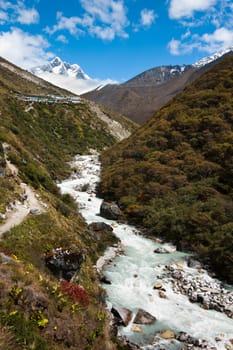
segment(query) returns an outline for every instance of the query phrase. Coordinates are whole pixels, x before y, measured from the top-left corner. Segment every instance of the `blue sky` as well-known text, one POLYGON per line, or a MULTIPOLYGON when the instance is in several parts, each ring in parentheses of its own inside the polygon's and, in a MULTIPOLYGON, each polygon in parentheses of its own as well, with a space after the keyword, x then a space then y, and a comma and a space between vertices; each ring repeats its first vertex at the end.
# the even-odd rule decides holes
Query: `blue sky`
POLYGON ((22 67, 28 69, 58 56, 71 63, 78 63, 88 75, 94 78, 124 81, 147 69, 160 65, 192 63, 203 57, 233 45, 233 0, 84 0, 0 0, 0 55, 22 67))

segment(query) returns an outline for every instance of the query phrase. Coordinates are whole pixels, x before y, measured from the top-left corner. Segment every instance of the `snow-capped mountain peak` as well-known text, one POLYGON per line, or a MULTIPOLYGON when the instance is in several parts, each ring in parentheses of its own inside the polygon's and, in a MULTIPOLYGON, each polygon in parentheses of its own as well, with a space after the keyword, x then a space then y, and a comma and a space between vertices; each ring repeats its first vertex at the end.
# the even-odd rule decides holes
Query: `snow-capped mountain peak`
POLYGON ((193 67, 200 68, 216 60, 222 56, 232 51, 233 51, 233 46, 228 47, 228 48, 215 53, 213 55, 206 57, 205 57, 201 59, 192 65, 195 66, 193 67))
POLYGON ((53 60, 42 66, 31 68, 31 72, 36 75, 40 75, 43 73, 53 73, 59 75, 76 78, 77 79, 81 79, 86 80, 91 79, 81 68, 78 64, 70 64, 66 62, 61 60, 61 58, 57 57, 56 56, 53 60))
POLYGON ((41 66, 35 67, 31 69, 31 73, 51 83, 60 87, 68 90, 76 94, 82 94, 88 91, 95 89, 100 86, 103 86, 107 84, 113 84, 117 82, 109 79, 105 80, 94 79, 88 76, 81 68, 78 64, 71 64, 64 61, 59 57, 55 57, 54 59, 47 63, 41 66))

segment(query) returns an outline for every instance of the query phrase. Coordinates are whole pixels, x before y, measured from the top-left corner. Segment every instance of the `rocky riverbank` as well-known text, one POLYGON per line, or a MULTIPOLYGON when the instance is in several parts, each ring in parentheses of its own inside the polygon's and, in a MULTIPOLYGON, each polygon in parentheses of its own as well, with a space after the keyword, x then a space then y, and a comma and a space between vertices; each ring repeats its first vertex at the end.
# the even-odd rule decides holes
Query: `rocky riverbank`
POLYGON ((175 293, 180 293, 188 296, 190 302, 200 304, 201 307, 207 310, 215 310, 219 312, 224 312, 229 317, 233 319, 233 291, 226 289, 220 281, 209 276, 206 271, 202 269, 199 263, 189 259, 188 264, 185 262, 178 262, 175 264, 168 265, 164 267, 164 273, 156 277, 162 281, 170 282, 175 293), (198 267, 191 267, 187 265, 194 264, 198 267))

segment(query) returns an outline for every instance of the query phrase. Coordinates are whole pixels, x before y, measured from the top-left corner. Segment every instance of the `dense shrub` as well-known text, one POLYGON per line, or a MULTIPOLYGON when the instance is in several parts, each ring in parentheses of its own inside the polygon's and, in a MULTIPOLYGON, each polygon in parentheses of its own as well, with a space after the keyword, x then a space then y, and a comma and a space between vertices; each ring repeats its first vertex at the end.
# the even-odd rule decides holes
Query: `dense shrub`
POLYGON ((84 307, 88 307, 89 303, 89 298, 88 294, 83 287, 75 283, 64 280, 64 281, 61 282, 60 286, 61 292, 68 296, 75 304, 77 302, 84 307))
POLYGON ((232 66, 233 60, 232 55, 211 69, 189 86, 170 103, 162 109, 150 120, 129 138, 106 152, 102 154, 103 168, 100 189, 104 197, 117 200, 124 211, 131 220, 147 227, 152 234, 161 235, 178 243, 183 240, 187 241, 190 247, 201 255, 223 277, 233 282, 233 266, 230 252, 233 248, 232 226, 233 222, 233 122, 232 66))

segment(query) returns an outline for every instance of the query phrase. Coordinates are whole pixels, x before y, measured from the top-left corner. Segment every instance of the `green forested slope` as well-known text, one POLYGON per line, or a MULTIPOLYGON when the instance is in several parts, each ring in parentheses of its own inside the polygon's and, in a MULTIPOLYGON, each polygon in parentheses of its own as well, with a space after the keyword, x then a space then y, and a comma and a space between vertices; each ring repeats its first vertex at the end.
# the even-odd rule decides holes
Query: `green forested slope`
POLYGON ((119 203, 127 216, 133 221, 148 228, 151 233, 190 247, 211 264, 212 268, 222 277, 233 283, 233 132, 233 57, 230 56, 204 74, 188 87, 171 102, 154 115, 153 118, 126 140, 104 153, 102 157, 103 163, 101 190, 105 198, 115 198, 119 203))

